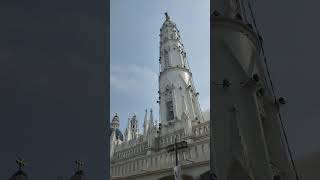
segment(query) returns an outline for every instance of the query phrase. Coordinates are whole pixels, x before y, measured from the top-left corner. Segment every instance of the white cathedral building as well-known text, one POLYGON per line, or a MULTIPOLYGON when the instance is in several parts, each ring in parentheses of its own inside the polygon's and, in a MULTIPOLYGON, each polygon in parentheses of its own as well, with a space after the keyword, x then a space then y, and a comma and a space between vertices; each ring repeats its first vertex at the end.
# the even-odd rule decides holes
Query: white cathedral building
POLYGON ((174 142, 187 142, 187 147, 178 151, 178 161, 181 166, 182 176, 184 180, 200 180, 209 175, 210 165, 210 118, 202 113, 198 99, 199 94, 194 86, 192 75, 186 56, 179 32, 175 24, 166 13, 166 18, 160 30, 160 56, 159 60, 160 66, 158 100, 160 111, 160 119, 158 125, 153 117, 153 111, 146 110, 143 122, 143 133, 140 135, 138 117, 135 115, 128 120, 128 124, 124 134, 119 130, 120 117, 116 114, 113 118, 111 124, 110 148, 111 170, 111 179, 116 180, 120 179, 133 180, 145 179, 152 180, 166 180, 174 179, 173 172, 173 168, 176 164, 176 153, 168 151, 168 145, 176 144, 174 142))

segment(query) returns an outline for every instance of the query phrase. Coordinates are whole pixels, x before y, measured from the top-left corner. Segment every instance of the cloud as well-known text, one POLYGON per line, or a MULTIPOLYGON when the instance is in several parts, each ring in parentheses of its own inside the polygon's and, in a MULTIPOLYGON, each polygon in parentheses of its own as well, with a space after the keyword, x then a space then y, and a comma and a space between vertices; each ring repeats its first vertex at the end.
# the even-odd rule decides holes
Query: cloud
POLYGON ((111 91, 114 92, 123 93, 127 95, 136 95, 148 93, 156 93, 158 84, 157 73, 149 67, 145 66, 139 66, 135 64, 124 65, 112 64, 111 63, 110 83, 111 87, 111 91))
MULTIPOLYGON (((131 115, 134 111, 140 120, 142 120, 144 116, 145 110, 146 108, 150 109, 151 107, 154 111, 154 119, 159 119, 158 115, 159 107, 156 101, 158 94, 158 72, 150 67, 149 66, 133 64, 125 65, 111 63, 110 67, 111 73, 110 71, 111 107, 111 112, 117 112, 123 115, 131 115)), ((201 84, 201 91, 199 99, 201 108, 203 112, 209 111, 210 107, 210 94, 209 89, 207 84, 201 84)), ((127 124, 127 118, 121 118, 121 129, 125 128, 127 124)))

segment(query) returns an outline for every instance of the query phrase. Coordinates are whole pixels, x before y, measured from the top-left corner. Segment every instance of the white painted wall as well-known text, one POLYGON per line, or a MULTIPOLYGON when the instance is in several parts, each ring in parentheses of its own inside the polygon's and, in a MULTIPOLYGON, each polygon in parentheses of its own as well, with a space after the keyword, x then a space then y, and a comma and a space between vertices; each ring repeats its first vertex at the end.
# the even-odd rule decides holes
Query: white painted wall
POLYGON ((263 71, 262 60, 259 55, 260 51, 257 35, 242 21, 228 18, 222 15, 214 18, 211 43, 213 49, 211 65, 213 74, 212 82, 221 83, 225 77, 231 81, 231 87, 225 89, 221 86, 216 85, 212 85, 213 114, 211 127, 214 135, 212 139, 215 153, 213 170, 217 175, 220 180, 227 180, 228 176, 235 175, 235 177, 248 176, 252 179, 259 180, 271 180, 275 174, 271 164, 275 164, 279 169, 285 173, 281 178, 287 180, 295 178, 294 176, 291 165, 288 159, 286 147, 284 144, 282 133, 275 110, 275 105, 272 101, 271 94, 263 71), (260 106, 256 96, 256 92, 259 88, 263 88, 266 93, 261 101, 264 106, 260 106), (254 73, 258 74, 260 78, 260 83, 249 83, 245 86, 241 85, 241 82, 248 82, 254 73), (231 169, 235 160, 239 160, 242 165, 236 169, 231 169), (260 117, 261 107, 265 113, 265 118, 260 117), (237 107, 235 112, 234 106, 237 107))

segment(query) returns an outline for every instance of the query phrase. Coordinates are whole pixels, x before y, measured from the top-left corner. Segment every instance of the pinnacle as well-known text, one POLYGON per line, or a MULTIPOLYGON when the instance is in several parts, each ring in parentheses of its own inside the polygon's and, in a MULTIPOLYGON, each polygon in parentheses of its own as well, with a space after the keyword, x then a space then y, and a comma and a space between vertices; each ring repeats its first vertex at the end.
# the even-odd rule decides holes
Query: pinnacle
POLYGON ((166 20, 170 20, 170 17, 167 12, 165 12, 166 20))

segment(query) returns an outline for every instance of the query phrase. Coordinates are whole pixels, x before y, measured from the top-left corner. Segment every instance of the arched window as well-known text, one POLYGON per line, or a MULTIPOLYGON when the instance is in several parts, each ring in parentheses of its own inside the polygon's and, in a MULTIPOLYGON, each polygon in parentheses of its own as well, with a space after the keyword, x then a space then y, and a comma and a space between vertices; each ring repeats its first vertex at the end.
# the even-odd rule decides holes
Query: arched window
POLYGON ((124 174, 124 166, 121 166, 121 170, 120 173, 123 174, 124 174))
POLYGON ((173 101, 172 100, 172 92, 168 86, 167 85, 166 92, 166 98, 167 114, 167 120, 169 121, 174 119, 173 101))
POLYGON ((166 69, 169 65, 169 54, 168 50, 164 50, 164 61, 165 67, 166 69))
POLYGON ((136 163, 134 161, 133 163, 133 173, 135 171, 135 167, 136 163))
POLYGON ((172 100, 171 100, 167 102, 167 109, 168 115, 167 113, 167 118, 169 121, 174 119, 174 117, 173 104, 172 100))
POLYGON ((205 145, 203 143, 202 146, 201 145, 203 155, 207 154, 205 152, 205 145))
POLYGON ((156 167, 158 164, 158 157, 155 157, 154 163, 156 167))

